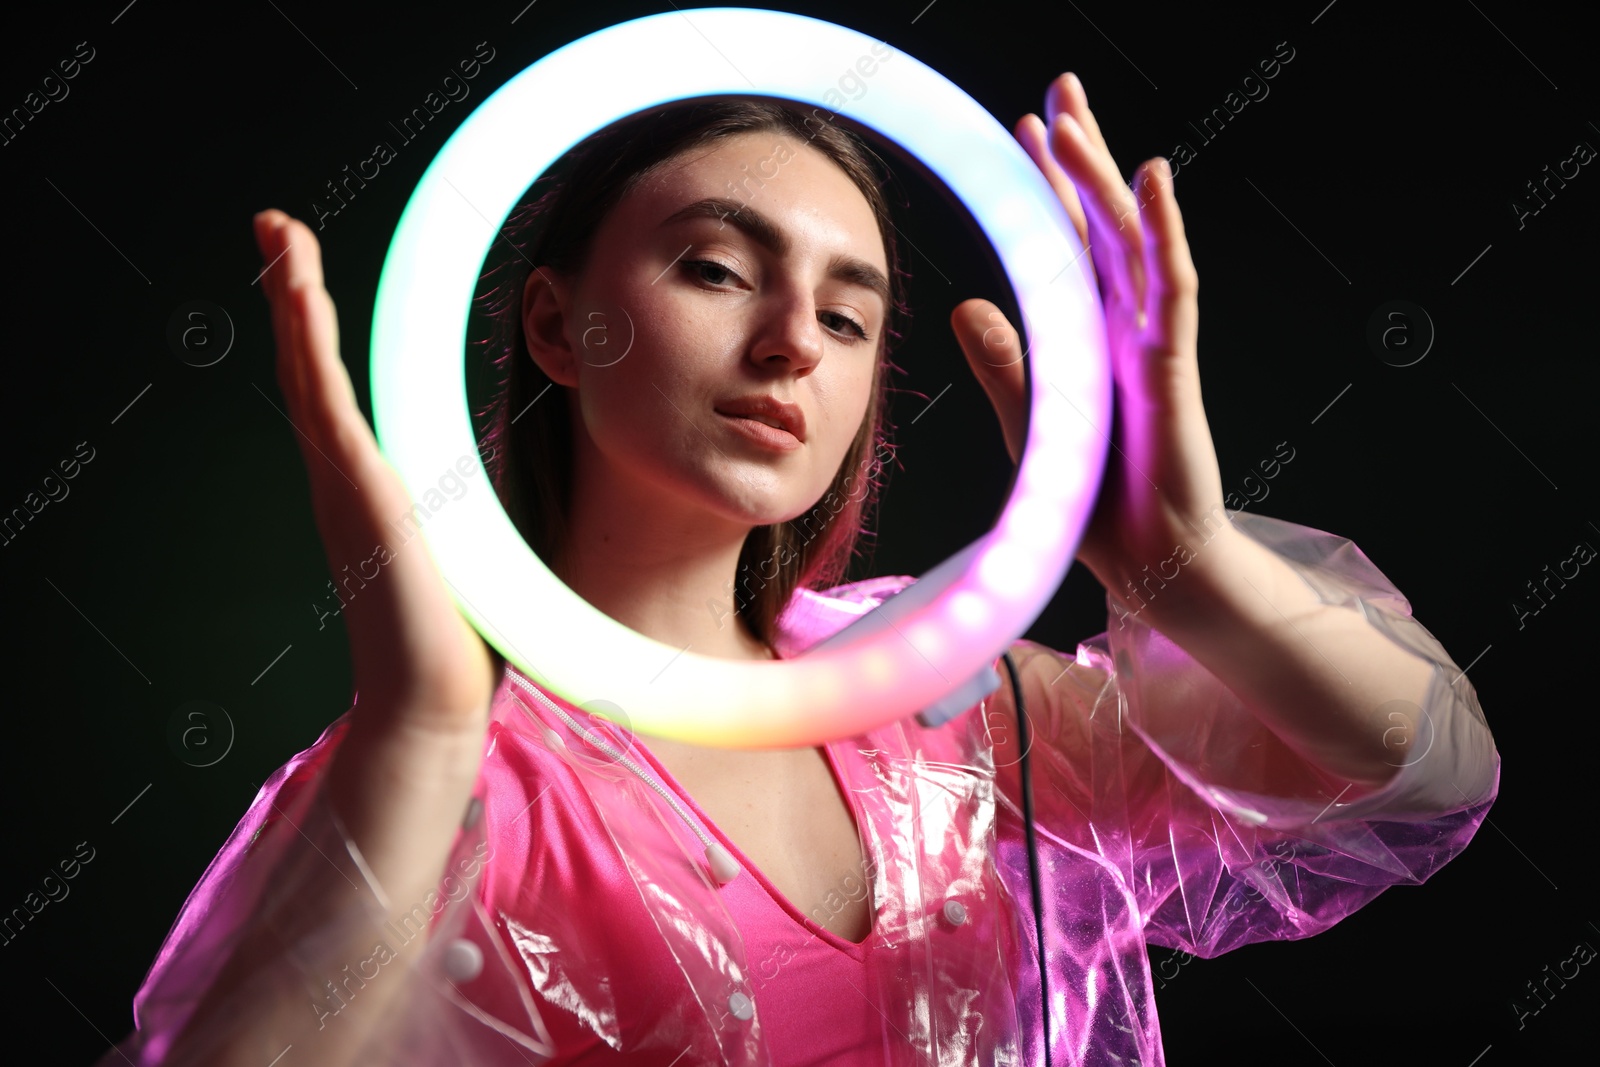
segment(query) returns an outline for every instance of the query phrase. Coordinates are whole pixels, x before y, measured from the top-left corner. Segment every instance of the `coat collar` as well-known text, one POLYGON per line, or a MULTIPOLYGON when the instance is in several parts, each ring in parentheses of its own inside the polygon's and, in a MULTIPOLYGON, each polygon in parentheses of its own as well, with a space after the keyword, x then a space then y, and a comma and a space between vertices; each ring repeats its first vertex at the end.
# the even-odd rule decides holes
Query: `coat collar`
POLYGON ((813 645, 867 614, 885 600, 916 580, 913 576, 897 575, 879 577, 833 587, 820 591, 798 588, 777 620, 777 632, 773 643, 780 656, 786 659, 798 656, 813 645))

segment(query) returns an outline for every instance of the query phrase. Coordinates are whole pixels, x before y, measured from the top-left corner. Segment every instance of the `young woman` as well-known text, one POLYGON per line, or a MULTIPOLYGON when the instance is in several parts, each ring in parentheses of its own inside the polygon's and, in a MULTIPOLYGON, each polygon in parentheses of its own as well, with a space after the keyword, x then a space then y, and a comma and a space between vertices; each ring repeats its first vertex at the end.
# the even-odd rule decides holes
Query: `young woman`
MULTIPOLYGON (((1198 384, 1196 280, 1166 167, 1154 159, 1125 187, 1074 76, 1064 74, 1016 131, 1090 247, 1114 358, 1118 412, 1110 470, 1078 557, 1108 589, 1109 630, 1066 655, 1020 640, 1003 660, 1009 683, 944 727, 913 720, 816 748, 734 752, 636 736, 501 663, 460 617, 420 538, 391 548, 389 522, 412 505, 375 445, 338 356, 335 317, 310 229, 274 210, 256 217, 285 395, 301 439, 320 530, 334 571, 383 547, 381 572, 346 607, 358 696, 351 710, 271 778, 189 900, 136 999, 136 1031, 104 1062, 241 1063, 1035 1064, 1078 1062, 1162 1063, 1147 943, 1208 957, 1260 939, 1304 937, 1327 928, 1391 885, 1421 882, 1468 843, 1498 791, 1499 757, 1470 684, 1394 587, 1349 540, 1277 520, 1227 512, 1198 384), (1027 714, 1042 893, 1043 952, 1035 932, 1021 803, 1018 694, 1027 714)), ((507 233, 523 275, 496 291, 504 380, 487 443, 500 497, 528 540, 569 586, 612 617, 671 646, 740 660, 795 656, 912 581, 898 576, 838 586, 883 464, 887 350, 902 305, 896 242, 870 151, 823 115, 768 101, 683 102, 609 127, 572 151, 507 233)), ((989 301, 967 300, 950 321, 1017 459, 1027 428, 1021 340, 989 301)))

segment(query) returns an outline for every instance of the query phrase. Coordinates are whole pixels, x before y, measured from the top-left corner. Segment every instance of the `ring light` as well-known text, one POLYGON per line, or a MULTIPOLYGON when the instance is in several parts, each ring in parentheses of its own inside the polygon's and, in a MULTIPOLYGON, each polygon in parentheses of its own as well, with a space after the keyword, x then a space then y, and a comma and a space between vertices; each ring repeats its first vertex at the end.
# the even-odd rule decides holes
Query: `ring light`
POLYGON ((840 74, 864 69, 878 41, 835 24, 791 14, 730 7, 657 14, 606 28, 557 50, 522 71, 479 105, 428 166, 401 217, 381 274, 371 340, 374 419, 384 452, 418 502, 459 462, 475 464, 483 487, 436 506, 423 525, 426 543, 467 619, 510 663, 575 704, 603 698, 623 707, 635 731, 727 749, 809 746, 864 733, 917 712, 989 691, 993 662, 1043 611, 1070 566, 1097 494, 1110 421, 1111 377, 1097 295, 1080 269, 1052 284, 1084 250, 1063 208, 1036 166, 1003 126, 951 81, 901 51, 879 61, 859 98, 841 102, 840 74), (1006 507, 993 529, 853 625, 796 659, 748 664, 667 646, 615 622, 564 586, 525 543, 492 491, 477 450, 460 357, 476 281, 497 229, 537 177, 579 140, 629 114, 675 100, 709 95, 762 95, 803 102, 830 118, 835 109, 897 143, 927 165, 966 206, 996 250, 1030 325, 1030 418, 1025 448, 1006 507))

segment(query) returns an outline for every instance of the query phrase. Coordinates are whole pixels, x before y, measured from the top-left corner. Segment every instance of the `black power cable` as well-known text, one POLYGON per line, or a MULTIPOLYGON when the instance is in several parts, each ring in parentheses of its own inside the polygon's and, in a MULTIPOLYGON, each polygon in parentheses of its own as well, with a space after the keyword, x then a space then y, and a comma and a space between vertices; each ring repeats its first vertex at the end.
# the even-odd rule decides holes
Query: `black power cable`
POLYGON ((1029 862, 1030 886, 1037 940, 1041 995, 1044 1056, 1046 1067, 1051 1065, 1051 1049, 1049 1031, 1050 1005, 1047 982, 1047 973, 1041 900, 1041 891, 1033 813, 1033 800, 1028 753, 1030 746, 1024 701, 1017 669, 1009 651, 1002 654, 1014 693, 1018 722, 1018 742, 1021 747, 1020 768, 1022 808, 1025 838, 1029 862))

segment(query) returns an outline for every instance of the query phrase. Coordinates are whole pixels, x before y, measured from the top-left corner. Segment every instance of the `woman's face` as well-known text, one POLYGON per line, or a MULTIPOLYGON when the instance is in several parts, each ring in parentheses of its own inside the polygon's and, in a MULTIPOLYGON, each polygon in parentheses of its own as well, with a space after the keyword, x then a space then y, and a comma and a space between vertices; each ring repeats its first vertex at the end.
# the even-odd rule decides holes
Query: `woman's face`
POLYGON ((805 513, 826 492, 866 414, 887 310, 887 263, 875 216, 856 185, 825 155, 789 135, 764 131, 722 138, 668 161, 620 201, 597 230, 581 277, 559 277, 547 268, 530 276, 523 312, 530 351, 553 381, 573 388, 577 493, 591 477, 659 506, 710 513, 745 527, 781 522, 805 513), (740 402, 766 397, 790 409, 735 418, 740 402), (789 422, 791 431, 769 430, 759 422, 789 422))

